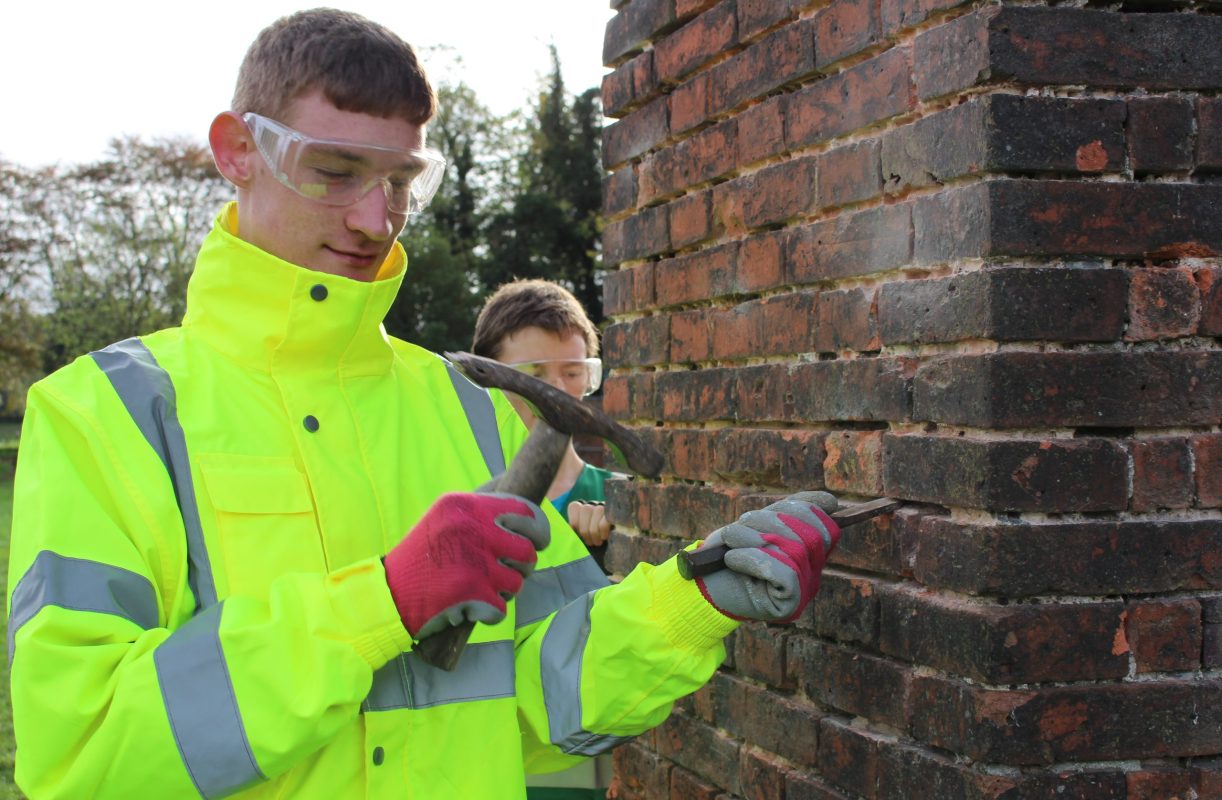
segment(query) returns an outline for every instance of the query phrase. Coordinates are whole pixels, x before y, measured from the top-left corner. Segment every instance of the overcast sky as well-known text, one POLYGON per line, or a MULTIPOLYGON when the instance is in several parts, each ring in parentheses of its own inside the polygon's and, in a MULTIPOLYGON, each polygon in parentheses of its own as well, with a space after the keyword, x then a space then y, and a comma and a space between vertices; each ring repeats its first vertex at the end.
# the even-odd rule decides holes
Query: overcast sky
MULTIPOLYGON (((240 62, 253 37, 270 22, 293 11, 325 4, 276 0, 214 0, 197 4, 160 0, 67 2, 27 0, 5 3, 0 36, 0 158, 28 166, 90 161, 103 155, 112 137, 133 133, 147 139, 162 136, 188 136, 204 143, 211 118, 227 108, 240 62)), ((605 22, 613 16, 608 0, 433 0, 350 0, 332 5, 364 15, 391 28, 422 52, 430 46, 451 47, 462 60, 461 78, 498 114, 527 105, 550 68, 547 44, 557 45, 567 89, 574 93, 599 84, 607 70, 600 65, 605 22)), ((446 77, 453 59, 422 54, 435 83, 446 77)))

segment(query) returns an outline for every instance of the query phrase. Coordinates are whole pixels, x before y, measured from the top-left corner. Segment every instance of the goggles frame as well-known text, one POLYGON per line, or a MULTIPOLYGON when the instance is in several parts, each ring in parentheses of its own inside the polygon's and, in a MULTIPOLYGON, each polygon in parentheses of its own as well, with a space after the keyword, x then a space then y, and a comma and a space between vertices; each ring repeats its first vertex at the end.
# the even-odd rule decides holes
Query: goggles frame
POLYGON ((434 196, 444 176, 446 160, 437 150, 426 148, 405 150, 344 140, 322 139, 309 136, 276 121, 253 112, 246 112, 242 117, 262 157, 279 182, 299 195, 325 205, 340 207, 355 204, 377 185, 382 185, 389 211, 411 217, 420 213, 434 196), (375 165, 389 157, 399 160, 404 165, 397 170, 378 170, 375 165), (405 181, 396 171, 410 172, 405 181))
MULTIPOLYGON (((581 397, 589 396, 598 390, 601 386, 603 377, 602 360, 598 356, 580 359, 543 359, 505 364, 514 369, 545 381, 549 380, 544 371, 548 365, 580 364, 584 366, 586 371, 581 397)), ((579 376, 574 375, 571 379, 566 377, 562 372, 560 376, 562 382, 568 385, 577 381, 579 376)))

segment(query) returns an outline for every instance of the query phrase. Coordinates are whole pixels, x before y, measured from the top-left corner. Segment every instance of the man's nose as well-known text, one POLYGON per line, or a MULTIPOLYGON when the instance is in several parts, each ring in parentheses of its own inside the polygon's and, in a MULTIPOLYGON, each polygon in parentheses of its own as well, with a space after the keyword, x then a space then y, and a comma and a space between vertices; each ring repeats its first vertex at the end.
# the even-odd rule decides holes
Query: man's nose
POLYGON ((350 228, 361 232, 370 239, 376 241, 383 241, 393 235, 394 228, 389 207, 389 184, 384 179, 370 187, 368 191, 349 208, 347 219, 350 228))

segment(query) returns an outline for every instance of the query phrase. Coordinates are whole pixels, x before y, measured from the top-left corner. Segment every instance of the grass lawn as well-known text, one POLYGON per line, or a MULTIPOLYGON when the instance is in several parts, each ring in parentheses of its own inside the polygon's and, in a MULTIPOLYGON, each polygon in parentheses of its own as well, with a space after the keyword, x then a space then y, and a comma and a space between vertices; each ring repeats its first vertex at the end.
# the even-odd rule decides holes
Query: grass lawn
MULTIPOLYGON (((8 663, 5 655, 2 683, 0 681, 0 798, 17 798, 22 797, 13 781, 15 747, 9 693, 8 663)), ((12 512, 13 484, 12 479, 0 479, 0 590, 7 599, 7 573, 12 512)), ((0 616, 0 633, 6 634, 3 641, 7 641, 7 601, 4 614, 0 616)))

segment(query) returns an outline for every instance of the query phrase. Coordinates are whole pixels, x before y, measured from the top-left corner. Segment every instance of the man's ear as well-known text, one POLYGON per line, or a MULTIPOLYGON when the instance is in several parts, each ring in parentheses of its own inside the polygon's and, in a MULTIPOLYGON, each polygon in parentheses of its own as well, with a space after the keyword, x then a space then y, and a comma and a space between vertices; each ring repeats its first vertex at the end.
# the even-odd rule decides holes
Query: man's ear
POLYGON ((260 158, 251 133, 239 115, 231 111, 219 113, 211 124, 209 132, 209 141, 217 168, 225 178, 239 188, 248 188, 253 177, 255 165, 254 159, 260 158))

